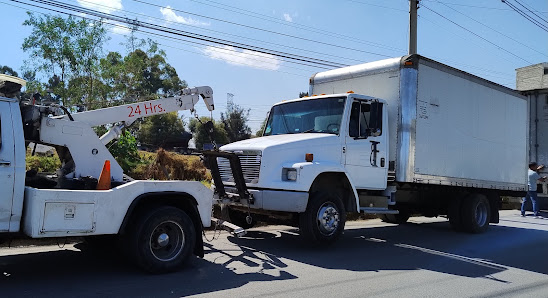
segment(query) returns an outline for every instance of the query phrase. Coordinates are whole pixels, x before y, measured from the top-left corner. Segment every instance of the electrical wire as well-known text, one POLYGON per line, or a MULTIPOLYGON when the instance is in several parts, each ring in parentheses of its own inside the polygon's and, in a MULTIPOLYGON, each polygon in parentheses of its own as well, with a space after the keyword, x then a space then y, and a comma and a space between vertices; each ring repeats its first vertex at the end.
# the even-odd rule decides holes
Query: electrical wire
MULTIPOLYGON (((152 30, 175 35, 219 45, 229 46, 243 50, 247 50, 279 57, 291 60, 295 62, 298 61, 319 66, 335 68, 347 65, 339 63, 282 52, 245 44, 225 40, 204 35, 171 28, 146 22, 130 20, 127 18, 107 13, 103 13, 92 9, 83 8, 57 1, 41 0, 27 0, 29 1, 42 4, 93 16, 99 18, 127 24, 134 26, 142 27, 152 30)), ((17 0, 8 0, 10 1, 54 11, 59 13, 68 14, 68 12, 56 10, 46 7, 42 7, 17 0)))
MULTIPOLYGON (((257 30, 269 33, 283 36, 306 41, 347 50, 375 55, 384 57, 391 58, 391 56, 373 52, 343 46, 310 39, 292 35, 270 30, 238 23, 217 18, 211 17, 190 12, 170 7, 174 11, 175 11, 213 20, 229 24, 247 28, 250 29, 257 30)), ((132 1, 159 8, 164 8, 163 6, 156 4, 151 3, 141 0, 134 0, 132 1)))
POLYGON ((427 6, 423 4, 420 6, 428 10, 446 20, 457 26, 462 29, 479 38, 484 41, 509 54, 529 64, 533 64, 532 63, 526 60, 521 57, 510 51, 505 49, 502 47, 483 37, 476 33, 457 23, 453 21, 439 13, 433 10, 427 6))
POLYGON ((525 44, 520 41, 509 36, 485 24, 473 18, 468 15, 463 13, 458 10, 455 9, 444 3, 440 2, 442 4, 448 8, 452 10, 481 25, 505 37, 525 47, 542 55, 546 57, 548 57, 547 53, 545 51, 544 53, 537 50, 525 44))
POLYGON ((516 12, 544 31, 548 32, 548 26, 545 25, 536 20, 525 12, 523 11, 513 4, 508 0, 502 0, 502 2, 509 6, 511 8, 516 12))
POLYGON ((335 58, 343 59, 356 62, 362 63, 365 61, 361 60, 355 59, 336 55, 328 54, 308 49, 304 49, 282 44, 275 43, 256 39, 239 35, 223 32, 216 30, 209 29, 198 26, 187 24, 183 24, 179 22, 162 19, 143 14, 121 9, 117 9, 113 7, 84 0, 80 0, 80 2, 90 3, 96 6, 125 13, 136 16, 144 17, 150 19, 157 20, 179 26, 183 26, 192 27, 193 29, 197 29, 216 33, 240 38, 244 39, 258 42, 287 48, 295 50, 304 51, 308 53, 312 53, 320 55, 327 56, 335 58))
POLYGON ((294 22, 290 22, 278 19, 278 18, 237 7, 210 0, 206 2, 214 3, 215 5, 196 0, 191 0, 189 1, 221 9, 235 13, 260 19, 290 27, 339 39, 350 41, 354 43, 359 43, 381 48, 400 52, 406 50, 404 49, 365 40, 355 37, 342 34, 338 32, 329 31, 324 29, 319 29, 314 27, 301 24, 294 22))

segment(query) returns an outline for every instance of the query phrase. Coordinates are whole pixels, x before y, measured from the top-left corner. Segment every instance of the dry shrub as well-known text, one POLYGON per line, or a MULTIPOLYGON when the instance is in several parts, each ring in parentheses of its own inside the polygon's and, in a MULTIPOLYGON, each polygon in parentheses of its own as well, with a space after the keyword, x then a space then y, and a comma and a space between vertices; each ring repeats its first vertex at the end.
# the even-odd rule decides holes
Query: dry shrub
POLYGON ((196 181, 211 180, 211 175, 198 156, 181 155, 176 153, 166 151, 160 148, 155 154, 141 152, 141 156, 145 162, 145 163, 138 166, 131 174, 132 178, 143 180, 149 179, 160 180, 192 180, 196 181))

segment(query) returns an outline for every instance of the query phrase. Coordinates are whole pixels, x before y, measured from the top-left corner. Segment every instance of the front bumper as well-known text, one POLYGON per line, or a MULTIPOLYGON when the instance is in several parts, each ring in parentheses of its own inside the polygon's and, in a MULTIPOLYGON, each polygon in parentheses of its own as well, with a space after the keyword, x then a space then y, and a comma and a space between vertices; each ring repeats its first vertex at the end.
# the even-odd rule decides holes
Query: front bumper
MULTIPOLYGON (((279 190, 266 190, 248 189, 248 191, 252 197, 252 203, 248 205, 252 209, 256 209, 287 212, 294 212, 301 213, 305 211, 308 203, 308 192, 289 191, 279 190)), ((247 208, 248 204, 247 199, 241 198, 238 196, 238 192, 236 188, 229 187, 225 186, 225 190, 230 199, 221 200, 216 196, 216 200, 219 204, 223 204, 235 206, 239 206, 247 208)))

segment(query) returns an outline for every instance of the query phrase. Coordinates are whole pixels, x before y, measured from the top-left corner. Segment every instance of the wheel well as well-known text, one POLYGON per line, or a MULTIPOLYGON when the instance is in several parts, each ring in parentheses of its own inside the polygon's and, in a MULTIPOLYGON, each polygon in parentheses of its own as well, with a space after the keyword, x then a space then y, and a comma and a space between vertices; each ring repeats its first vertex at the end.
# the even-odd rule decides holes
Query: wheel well
POLYGON ((325 172, 327 173, 322 173, 316 177, 308 193, 312 193, 317 191, 338 189, 342 191, 342 197, 343 203, 347 212, 355 212, 357 209, 356 203, 356 199, 354 194, 350 183, 347 177, 344 173, 340 172, 325 172))
POLYGON ((194 197, 187 193, 176 192, 161 192, 159 193, 151 193, 143 194, 134 199, 126 214, 119 230, 119 234, 123 235, 129 226, 133 225, 136 220, 146 211, 159 206, 170 206, 178 208, 184 211, 191 219, 195 228, 197 237, 194 249, 194 254, 203 257, 204 253, 203 248, 203 240, 201 236, 202 232, 202 223, 197 206, 197 202, 194 197))

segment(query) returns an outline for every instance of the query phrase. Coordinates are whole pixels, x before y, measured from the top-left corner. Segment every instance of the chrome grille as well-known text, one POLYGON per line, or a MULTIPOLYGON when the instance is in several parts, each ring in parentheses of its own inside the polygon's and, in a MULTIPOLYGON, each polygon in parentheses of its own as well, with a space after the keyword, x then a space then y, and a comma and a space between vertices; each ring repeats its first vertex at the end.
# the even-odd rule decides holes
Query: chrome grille
MULTIPOLYGON (((261 155, 253 154, 255 155, 247 155, 238 155, 240 161, 245 182, 248 183, 258 183, 260 171, 261 161, 261 155)), ((217 161, 221 177, 224 182, 233 182, 234 180, 230 166, 230 163, 228 159, 220 157, 218 157, 217 161)))

